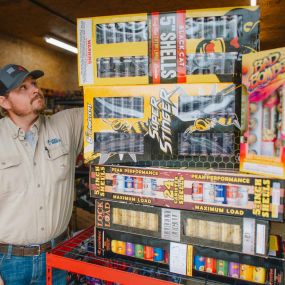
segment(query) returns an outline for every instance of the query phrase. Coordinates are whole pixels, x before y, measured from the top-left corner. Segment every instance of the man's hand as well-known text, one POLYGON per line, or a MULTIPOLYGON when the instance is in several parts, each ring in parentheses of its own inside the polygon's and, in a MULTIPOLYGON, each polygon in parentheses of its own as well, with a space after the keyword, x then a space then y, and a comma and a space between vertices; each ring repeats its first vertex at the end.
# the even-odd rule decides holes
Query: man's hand
POLYGON ((2 279, 0 275, 0 285, 4 285, 4 281, 2 279))

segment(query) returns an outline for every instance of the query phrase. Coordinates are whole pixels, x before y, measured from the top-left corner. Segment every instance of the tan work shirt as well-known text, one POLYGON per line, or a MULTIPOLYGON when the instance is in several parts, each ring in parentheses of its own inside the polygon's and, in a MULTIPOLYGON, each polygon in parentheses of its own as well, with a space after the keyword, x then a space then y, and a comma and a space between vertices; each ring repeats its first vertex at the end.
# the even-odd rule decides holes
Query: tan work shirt
POLYGON ((7 117, 0 120, 0 243, 6 243, 20 245, 42 244, 60 235, 67 228, 72 212, 74 193, 74 177, 76 158, 82 148, 83 138, 83 109, 77 108, 59 112, 49 117, 45 116, 40 116, 31 129, 37 141, 35 149, 25 139, 25 132, 18 127, 7 117))

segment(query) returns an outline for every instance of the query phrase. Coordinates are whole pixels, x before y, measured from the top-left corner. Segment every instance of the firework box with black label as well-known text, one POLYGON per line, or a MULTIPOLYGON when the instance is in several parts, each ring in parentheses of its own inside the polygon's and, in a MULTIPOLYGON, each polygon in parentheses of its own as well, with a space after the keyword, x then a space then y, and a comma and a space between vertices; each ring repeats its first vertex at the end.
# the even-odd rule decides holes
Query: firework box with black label
POLYGON ((244 218, 222 215, 217 215, 206 213, 157 207, 118 202, 107 200, 96 199, 95 212, 95 226, 98 228, 109 229, 129 233, 178 242, 227 250, 254 255, 259 255, 266 256, 268 252, 267 248, 268 242, 269 222, 250 218, 244 218))
MULTIPOLYGON (((280 48, 243 56, 243 72, 242 81, 247 91, 245 95, 248 103, 248 124, 247 131, 241 144, 240 157, 240 170, 245 172, 261 174, 285 179, 285 48, 280 48)), ((273 210, 277 210, 276 206, 273 210)))
POLYGON ((195 246, 193 250, 193 276, 197 276, 205 278, 209 277, 215 281, 226 282, 222 284, 228 284, 228 277, 236 279, 240 279, 244 281, 241 283, 238 281, 233 284, 249 284, 249 282, 254 282, 254 284, 262 284, 279 285, 283 284, 283 276, 282 259, 278 260, 269 258, 255 257, 241 254, 237 255, 237 254, 208 248, 195 246))
MULTIPOLYGON (((252 284, 251 281, 255 284, 282 285, 284 284, 284 272, 282 259, 278 259, 269 257, 267 258, 234 253, 227 251, 221 251, 221 250, 204 247, 194 246, 193 251, 193 276, 197 276, 205 278, 210 278, 213 280, 223 282, 223 284, 230 284, 228 277, 243 280, 241 283, 237 280, 232 284, 252 284)), ((230 282, 233 282, 232 278, 230 282)))
POLYGON ((92 162, 102 164, 109 163, 140 165, 144 163, 149 166, 156 161, 160 161, 159 165, 172 163, 176 166, 186 166, 222 168, 239 168, 237 159, 239 148, 240 86, 230 83, 208 84, 174 84, 152 85, 106 86, 84 87, 84 154, 85 162, 92 162))
POLYGON ((138 261, 145 265, 149 265, 167 269, 171 272, 189 276, 198 276, 214 280, 225 281, 229 281, 229 277, 264 284, 270 277, 266 275, 266 271, 269 271, 282 270, 282 261, 276 261, 267 258, 226 251, 176 242, 152 238, 131 233, 127 233, 108 229, 104 229, 95 227, 95 238, 94 242, 95 246, 95 254, 100 257, 124 259, 130 261, 138 261))
POLYGON ((138 204, 157 206, 219 214, 243 217, 256 218, 275 221, 283 221, 284 203, 284 180, 240 173, 200 171, 196 170, 149 168, 118 166, 91 165, 90 170, 90 186, 91 196, 98 198, 104 198, 138 204), (273 210, 275 206, 278 210, 273 210))
POLYGON ((180 11, 165 13, 118 15, 78 19, 77 24, 79 81, 79 85, 127 85, 131 84, 205 82, 228 82, 239 76, 241 55, 259 50, 259 7, 232 7, 230 8, 222 8, 180 11))
POLYGON ((123 258, 130 260, 139 261, 143 264, 154 265, 160 268, 164 268, 169 269, 170 272, 176 273, 184 275, 192 276, 192 261, 193 249, 192 245, 189 245, 157 239, 150 238, 133 234, 110 230, 97 228, 95 226, 95 253, 97 256, 110 258, 114 257, 123 258))

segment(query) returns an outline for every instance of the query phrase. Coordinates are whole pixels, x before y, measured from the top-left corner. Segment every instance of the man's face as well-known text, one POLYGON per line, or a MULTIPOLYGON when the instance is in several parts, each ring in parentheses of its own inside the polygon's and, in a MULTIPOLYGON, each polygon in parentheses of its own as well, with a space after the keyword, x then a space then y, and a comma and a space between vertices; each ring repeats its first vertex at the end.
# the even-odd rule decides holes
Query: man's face
POLYGON ((28 76, 18 87, 10 91, 8 96, 6 100, 8 105, 5 109, 9 112, 13 113, 18 116, 21 117, 27 116, 32 114, 37 115, 45 109, 45 102, 43 94, 39 87, 37 85, 36 80, 28 76))

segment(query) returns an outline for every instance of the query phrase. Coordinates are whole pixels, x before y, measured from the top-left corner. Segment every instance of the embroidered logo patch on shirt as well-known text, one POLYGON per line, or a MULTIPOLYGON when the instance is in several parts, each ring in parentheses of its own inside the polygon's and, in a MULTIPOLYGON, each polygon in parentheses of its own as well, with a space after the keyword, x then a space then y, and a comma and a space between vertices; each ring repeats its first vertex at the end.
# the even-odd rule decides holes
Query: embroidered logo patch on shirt
POLYGON ((48 141, 48 145, 52 145, 57 144, 61 142, 61 139, 59 138, 51 138, 53 139, 48 139, 47 143, 48 141))

